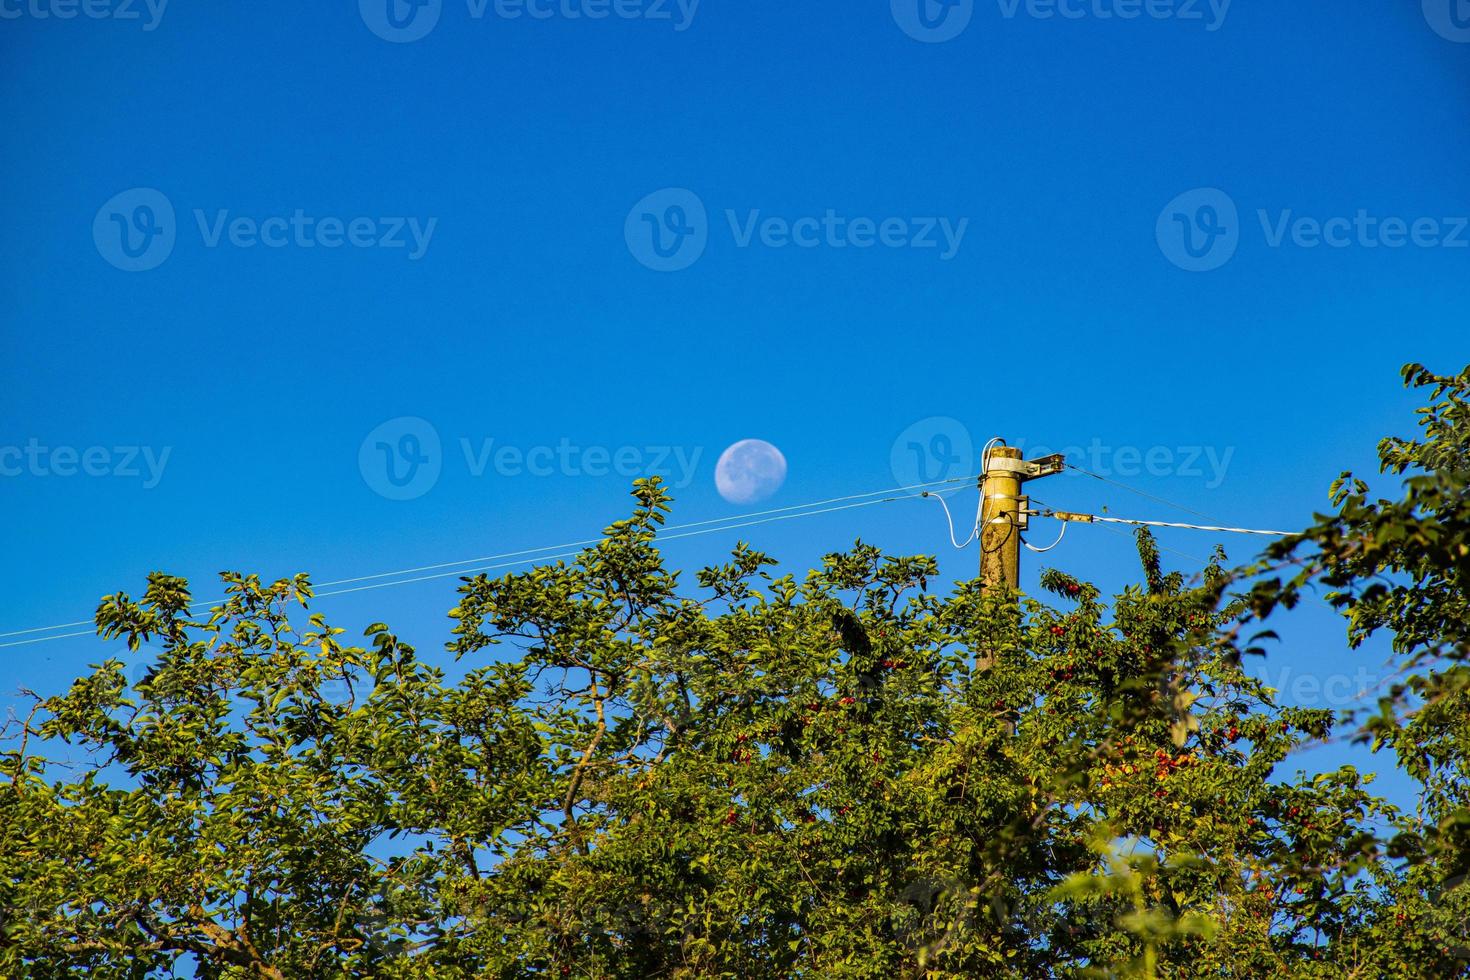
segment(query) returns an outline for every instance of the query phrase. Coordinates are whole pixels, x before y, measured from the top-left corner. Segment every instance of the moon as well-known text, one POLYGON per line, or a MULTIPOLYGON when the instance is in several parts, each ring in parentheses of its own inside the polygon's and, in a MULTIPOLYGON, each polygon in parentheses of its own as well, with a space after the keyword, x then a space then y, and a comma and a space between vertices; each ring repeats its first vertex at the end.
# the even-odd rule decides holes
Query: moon
POLYGON ((718 492, 726 501, 736 504, 750 504, 769 498, 781 488, 787 475, 787 462, 780 450, 770 443, 756 439, 745 439, 731 445, 721 454, 715 469, 715 481, 718 492))

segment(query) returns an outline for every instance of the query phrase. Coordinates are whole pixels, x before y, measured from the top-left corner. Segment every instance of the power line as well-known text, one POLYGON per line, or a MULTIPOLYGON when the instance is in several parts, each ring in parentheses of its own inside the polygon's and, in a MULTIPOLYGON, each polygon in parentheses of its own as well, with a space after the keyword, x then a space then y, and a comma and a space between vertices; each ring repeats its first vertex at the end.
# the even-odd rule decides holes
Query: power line
MULTIPOLYGON (((560 554, 546 554, 524 559, 472 568, 464 568, 417 577, 327 592, 315 592, 313 598, 320 598, 469 574, 482 572, 540 561, 548 561, 576 557, 581 552, 573 551, 560 554)), ((781 521, 865 507, 907 499, 919 499, 912 494, 848 504, 841 506, 771 517, 758 520, 669 535, 658 534, 656 541, 665 541, 721 532, 781 521)))
MULTIPOLYGON (((1161 551, 1180 556, 1202 566, 1206 566, 1210 564, 1209 560, 1157 542, 1156 546, 1161 551)), ((1131 541, 1130 534, 1118 528, 1105 525, 1101 525, 1098 529, 1131 541)))
MULTIPOLYGON (((959 491, 929 489, 973 481, 978 477, 967 476, 842 496, 829 499, 665 527, 655 532, 658 541, 674 540, 909 499, 936 498, 945 509, 952 544, 961 549, 974 539, 974 531, 963 545, 954 540, 953 523, 942 495, 959 491)), ((536 562, 576 557, 580 549, 601 543, 602 537, 467 559, 426 565, 317 583, 316 599, 445 578, 479 573, 536 562)), ((1046 509, 1034 515, 1058 519, 1064 522, 1170 528, 1282 537, 1296 532, 1119 518, 1046 509)), ((1065 466, 1106 483, 1175 508, 1208 517, 1187 507, 1131 487, 1069 463, 1065 466)), ((1 642, 0 649, 94 634, 90 630, 1 642)), ((0 639, 92 625, 89 620, 1 633, 0 639)), ((224 599, 191 603, 189 611, 211 608, 224 599)), ((1060 535, 1056 543, 1041 551, 1048 551, 1062 542, 1060 535)))
MULTIPOLYGON (((1168 546, 1161 543, 1156 544, 1160 551, 1171 553, 1190 560, 1190 561, 1203 566, 1209 564, 1208 560, 1200 557, 1168 546)), ((1101 525, 1097 529, 1127 539, 1130 535, 1118 528, 1105 525, 1101 525)), ((1032 496, 1031 501, 1048 511, 1052 510, 1051 506, 1032 496)), ((1063 529, 1068 525, 1064 521, 1063 529)), ((1034 516, 1044 516, 1044 514, 1038 514, 1034 516)))
MULTIPOLYGON (((62 634, 56 634, 24 640, 0 643, 0 648, 42 643, 54 640, 86 636, 96 636, 96 629, 62 634)), ((24 632, 35 632, 33 630, 24 632)))
POLYGON ((1046 510, 1037 515, 1075 523, 1101 523, 1148 527, 1176 528, 1211 532, 1230 533, 1280 537, 1290 536, 1298 532, 1201 525, 1153 520, 1129 519, 1050 510, 1046 510))
POLYGON ((1066 467, 1097 480, 1159 503, 1163 504, 1208 520, 1215 520, 1212 516, 1198 511, 1162 497, 1140 490, 1131 486, 1090 471, 1082 467, 1069 463, 1064 463, 1066 467))
MULTIPOLYGON (((657 541, 673 540, 835 512, 920 497, 903 492, 975 480, 975 475, 960 477, 897 488, 897 496, 891 488, 728 517, 668 526, 657 533, 657 541), (866 499, 880 494, 891 494, 879 499, 866 499), (827 503, 841 505, 823 508, 827 503)), ((499 569, 539 561, 548 561, 577 556, 577 551, 548 554, 557 550, 595 545, 605 539, 597 538, 458 561, 446 562, 320 583, 319 589, 380 579, 394 580, 315 594, 315 599, 499 569), (405 579, 398 577, 419 572, 437 573, 405 579)), ((1 643, 0 648, 33 644, 53 640, 93 635, 93 631, 76 632, 1 643)), ((91 620, 1 633, 0 637, 12 637, 92 624, 91 620)), ((224 599, 194 602, 187 608, 191 611, 210 608, 224 599)))

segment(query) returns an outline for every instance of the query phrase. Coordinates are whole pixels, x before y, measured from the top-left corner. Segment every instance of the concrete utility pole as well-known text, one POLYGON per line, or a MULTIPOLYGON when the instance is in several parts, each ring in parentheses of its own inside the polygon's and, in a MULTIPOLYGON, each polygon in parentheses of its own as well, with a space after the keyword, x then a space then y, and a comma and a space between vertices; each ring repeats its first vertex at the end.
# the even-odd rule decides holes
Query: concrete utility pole
POLYGON ((1023 482, 1060 472, 1065 467, 1065 457, 1059 454, 1025 462, 1019 449, 999 444, 988 451, 980 486, 982 496, 981 555, 980 570, 984 587, 991 588, 1003 585, 1011 589, 1018 588, 1021 533, 1028 528, 1029 499, 1021 493, 1023 482))

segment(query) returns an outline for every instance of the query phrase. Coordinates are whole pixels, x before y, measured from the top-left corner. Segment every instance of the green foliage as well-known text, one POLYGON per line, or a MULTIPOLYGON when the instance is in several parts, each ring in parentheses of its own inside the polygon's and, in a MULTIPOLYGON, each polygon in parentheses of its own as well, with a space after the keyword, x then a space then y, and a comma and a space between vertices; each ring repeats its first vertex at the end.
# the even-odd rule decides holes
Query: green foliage
POLYGON ((1428 390, 1428 403, 1420 409, 1420 438, 1387 438, 1379 444, 1380 470, 1400 480, 1401 498, 1371 498, 1368 484, 1346 472, 1331 488, 1336 512, 1268 552, 1271 569, 1297 568, 1290 579, 1269 578, 1257 584, 1252 597, 1256 613, 1268 616, 1277 606, 1294 606, 1308 586, 1319 581, 1333 589, 1326 598, 1347 617, 1349 643, 1356 648, 1380 632, 1391 637, 1397 682, 1382 693, 1377 710, 1355 734, 1359 740, 1392 750, 1400 767, 1423 786, 1415 819, 1401 822, 1387 850, 1406 864, 1385 886, 1395 908, 1394 921, 1434 964, 1446 949, 1461 966, 1470 954, 1470 712, 1470 522, 1470 366, 1456 376, 1437 375, 1413 363, 1403 369, 1406 384, 1428 390))
POLYGON ((1465 688, 1464 655, 1466 380, 1409 375, 1434 389, 1423 442, 1385 441, 1385 469, 1407 478, 1404 502, 1373 501, 1351 480, 1337 492, 1339 512, 1277 550, 1254 587, 1218 559, 1195 581, 1164 569, 1152 538, 1140 533, 1141 583, 1111 598, 1057 570, 1045 573, 1042 596, 1019 597, 964 581, 941 595, 932 558, 890 557, 860 542, 799 580, 744 544, 685 589, 656 548, 670 500, 657 480, 635 484, 635 510, 575 561, 461 584, 450 648, 464 669, 450 676, 378 623, 360 648, 309 607, 309 582, 224 575, 228 600, 195 618, 187 582, 154 574, 141 598, 107 596, 96 615, 101 635, 160 651, 145 677, 129 686, 123 661, 108 660, 64 694, 40 700, 0 762, 0 975, 147 978, 192 969, 201 977, 1404 977, 1469 975, 1465 688), (1246 632, 1317 580, 1329 583, 1355 642, 1389 629, 1412 672, 1365 731, 1424 783, 1424 806, 1408 815, 1387 804, 1354 769, 1292 775, 1292 752, 1334 735, 1333 713, 1284 707, 1240 666, 1269 634, 1246 632), (78 769, 55 757, 64 743, 83 756, 78 769))

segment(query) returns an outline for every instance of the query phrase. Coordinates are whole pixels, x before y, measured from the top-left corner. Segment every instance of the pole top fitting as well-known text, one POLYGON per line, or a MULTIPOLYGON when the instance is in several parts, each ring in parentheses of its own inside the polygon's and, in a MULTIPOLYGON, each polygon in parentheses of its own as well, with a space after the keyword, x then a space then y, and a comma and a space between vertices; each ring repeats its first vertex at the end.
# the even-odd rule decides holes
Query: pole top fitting
POLYGON ((1012 474, 1022 481, 1052 475, 1062 471, 1066 465, 1064 455, 1057 454, 1030 461, 1021 460, 1019 450, 1002 447, 991 451, 986 468, 986 475, 1012 474), (1004 450, 1010 450, 1005 456, 1000 455, 1004 450))

